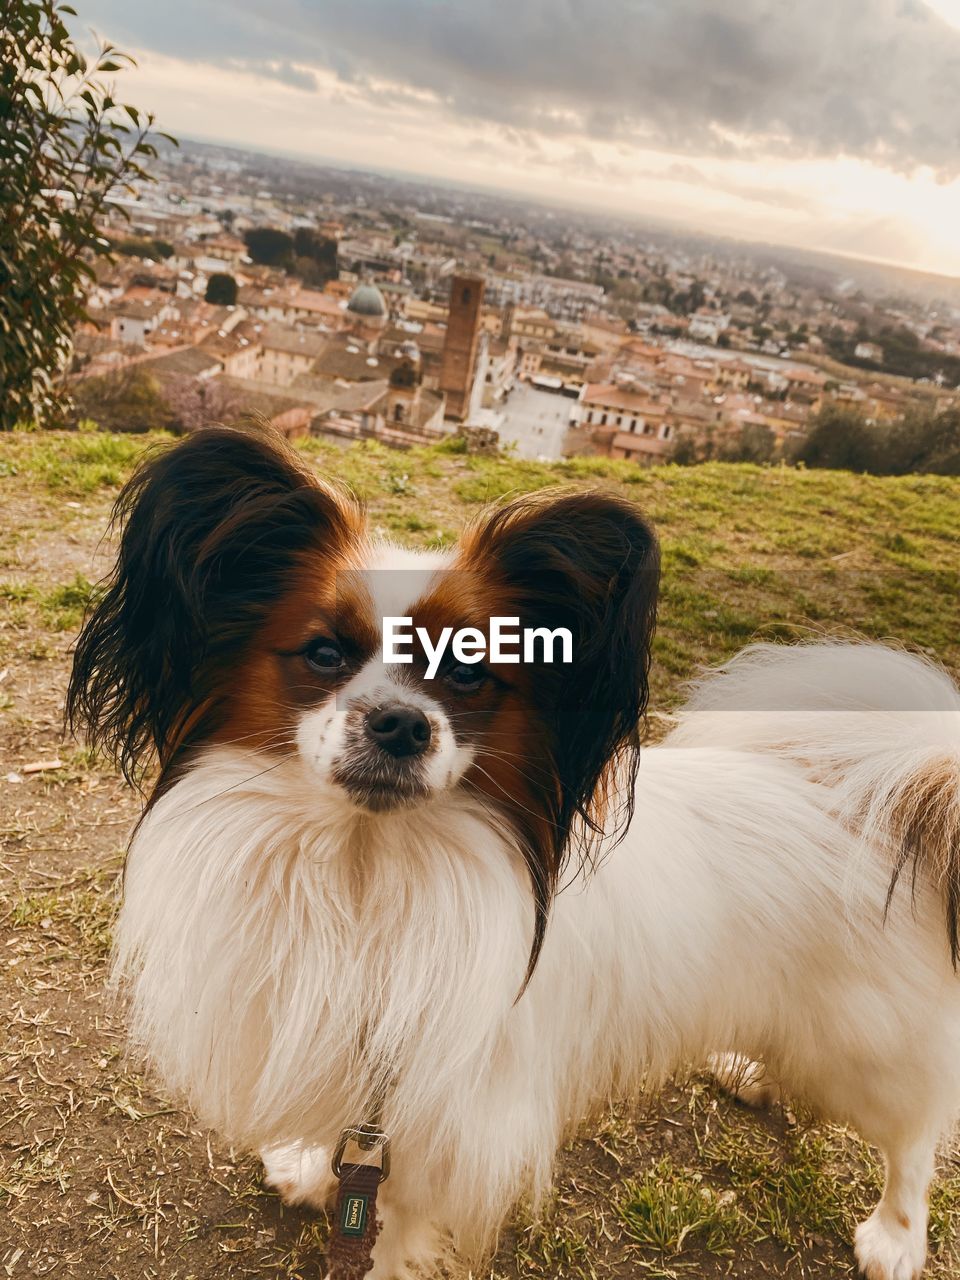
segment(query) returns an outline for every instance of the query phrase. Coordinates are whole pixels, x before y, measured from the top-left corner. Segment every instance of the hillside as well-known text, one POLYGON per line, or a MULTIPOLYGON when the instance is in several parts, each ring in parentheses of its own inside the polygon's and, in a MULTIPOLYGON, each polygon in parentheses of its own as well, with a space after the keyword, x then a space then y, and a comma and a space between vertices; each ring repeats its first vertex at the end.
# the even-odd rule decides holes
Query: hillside
MULTIPOLYGON (((308 1213, 287 1210, 260 1187, 257 1162, 224 1149, 151 1088, 124 1056, 120 1020, 103 993, 110 931, 125 840, 138 811, 137 800, 104 764, 61 738, 60 715, 71 642, 92 584, 109 566, 110 543, 101 543, 113 498, 141 450, 163 440, 100 434, 17 434, 0 440, 0 843, 1 1003, 12 1014, 10 1032, 0 1051, 0 1263, 10 1275, 227 1280, 245 1276, 319 1278, 324 1225, 308 1213)), ((639 470, 629 464, 587 458, 551 465, 466 457, 449 445, 405 453, 308 441, 302 447, 319 469, 342 477, 366 500, 374 526, 413 546, 448 539, 489 500, 555 483, 611 485, 632 497, 658 525, 664 546, 665 574, 651 708, 653 733, 699 664, 720 659, 754 637, 782 637, 842 629, 916 645, 960 672, 959 594, 960 480, 935 477, 878 478, 726 465, 639 470)), ((530 1227, 521 1217, 503 1243, 492 1274, 500 1280, 653 1276, 807 1276, 822 1280, 852 1271, 851 1227, 877 1189, 877 1169, 870 1154, 841 1130, 813 1125, 788 1105, 762 1120, 746 1115, 696 1077, 633 1113, 621 1108, 601 1115, 563 1156, 555 1204, 546 1227, 530 1227)), ((956 1274, 948 1219, 960 1209, 960 1163, 947 1152, 933 1202, 934 1277, 956 1274)))

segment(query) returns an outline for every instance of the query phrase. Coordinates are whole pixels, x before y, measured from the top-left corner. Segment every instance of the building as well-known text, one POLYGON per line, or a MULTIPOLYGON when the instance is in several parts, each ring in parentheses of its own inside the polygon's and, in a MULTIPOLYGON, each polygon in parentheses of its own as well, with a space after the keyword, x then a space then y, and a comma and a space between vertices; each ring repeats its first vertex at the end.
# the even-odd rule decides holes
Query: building
POLYGON ((141 290, 141 296, 128 294, 108 308, 111 326, 111 336, 125 345, 144 346, 148 335, 165 321, 176 317, 176 312, 168 296, 158 293, 143 295, 141 290))
POLYGON ((482 307, 485 287, 483 276, 458 274, 452 277, 446 332, 441 368, 439 390, 446 396, 446 415, 458 421, 465 421, 469 416, 473 398, 481 343, 482 307))
POLYGON ((337 337, 328 339, 320 352, 314 359, 307 373, 297 378, 300 383, 305 375, 310 382, 317 385, 337 383, 341 386, 357 383, 387 379, 404 358, 400 355, 372 355, 367 346, 349 338, 337 337))
POLYGON ((173 379, 182 379, 194 381, 206 381, 214 378, 223 372, 224 366, 222 361, 210 351, 201 350, 199 346, 185 346, 177 350, 136 361, 139 368, 155 376, 161 381, 173 379))
POLYGON ((540 342, 534 343, 527 341, 518 350, 518 362, 517 373, 520 381, 530 381, 539 374, 544 354, 544 344, 540 342))
POLYGON ((248 379, 225 376, 216 380, 216 385, 220 387, 225 395, 233 399, 243 408, 234 419, 241 422, 255 421, 269 424, 287 438, 294 438, 308 433, 314 410, 313 404, 308 400, 248 379))
POLYGON ((522 339, 536 339, 545 340, 553 338, 556 333, 556 325, 546 311, 540 308, 525 309, 514 307, 511 312, 510 333, 522 339))
POLYGON ((730 326, 730 316, 705 309, 700 309, 690 318, 688 328, 688 335, 692 340, 709 342, 716 344, 721 334, 730 326))
POLYGON ((645 394, 618 385, 584 385, 573 419, 578 422, 592 443, 591 451, 613 458, 648 463, 668 458, 675 442, 676 426, 670 418, 668 407, 645 394))
POLYGON ((439 303, 410 296, 406 296, 403 301, 402 308, 403 319, 410 322, 427 324, 446 323, 448 309, 439 303))
POLYGON ((327 339, 318 333, 289 329, 282 326, 266 324, 244 328, 255 337, 261 350, 259 369, 257 375, 262 381, 281 387, 287 387, 299 376, 310 372, 316 359, 322 355, 327 346, 327 339))
POLYGON ((745 390, 752 382, 757 381, 760 375, 754 367, 745 361, 736 358, 731 360, 717 362, 711 390, 718 390, 730 388, 736 391, 745 390))
POLYGON ((854 351, 854 356, 858 359, 871 362, 879 365, 883 363, 884 355, 883 349, 879 344, 868 341, 862 341, 856 344, 854 351))
POLYGON ((443 396, 422 387, 417 363, 408 357, 397 365, 388 378, 345 386, 332 385, 328 387, 326 401, 314 418, 310 429, 315 433, 330 434, 352 438, 372 438, 400 447, 427 443, 440 439, 446 434, 443 396))
POLYGON ((422 377, 418 358, 411 355, 405 357, 390 375, 384 409, 385 421, 393 430, 427 438, 435 438, 444 433, 443 397, 434 392, 425 391, 422 386, 422 377))
POLYGON ((347 327, 351 318, 338 299, 325 292, 297 287, 260 287, 245 285, 239 289, 238 302, 248 312, 262 322, 311 327, 326 331, 336 331, 347 327))
POLYGON ((197 344, 211 334, 222 330, 230 333, 246 318, 246 312, 240 307, 216 306, 194 297, 188 299, 178 297, 170 301, 172 314, 150 333, 149 342, 151 348, 178 348, 188 343, 197 344))
POLYGON ((220 362, 224 374, 239 379, 257 379, 259 372, 261 351, 257 342, 244 334, 242 325, 230 330, 220 329, 208 335, 198 346, 201 353, 220 362))
POLYGON ((421 324, 404 320, 384 331, 377 344, 378 354, 383 356, 409 354, 414 348, 421 367, 423 387, 433 390, 438 389, 442 364, 445 329, 433 323, 421 324))
POLYGON ((511 339, 493 337, 488 340, 488 357, 484 380, 483 399, 483 406, 489 408, 501 403, 514 386, 517 360, 517 343, 511 339))
POLYGON ((389 316, 387 304, 380 289, 373 283, 366 282, 358 285, 347 304, 346 313, 353 331, 364 337, 373 338, 383 331, 387 324, 389 316))
POLYGON ((300 323, 334 330, 344 327, 346 319, 344 310, 336 298, 323 291, 303 288, 291 292, 285 318, 291 323, 300 323))

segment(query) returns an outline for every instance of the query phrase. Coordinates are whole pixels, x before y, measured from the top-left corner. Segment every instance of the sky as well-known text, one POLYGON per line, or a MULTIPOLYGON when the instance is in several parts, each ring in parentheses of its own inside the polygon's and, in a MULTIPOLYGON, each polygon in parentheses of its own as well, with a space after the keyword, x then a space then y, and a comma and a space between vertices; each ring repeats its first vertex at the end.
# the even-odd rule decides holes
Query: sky
POLYGON ((346 166, 405 172, 492 187, 749 239, 842 253, 960 276, 960 0, 569 0, 163 0, 74 0, 82 22, 135 56, 140 64, 118 83, 118 98, 156 112, 159 127, 180 136, 293 153, 346 166))

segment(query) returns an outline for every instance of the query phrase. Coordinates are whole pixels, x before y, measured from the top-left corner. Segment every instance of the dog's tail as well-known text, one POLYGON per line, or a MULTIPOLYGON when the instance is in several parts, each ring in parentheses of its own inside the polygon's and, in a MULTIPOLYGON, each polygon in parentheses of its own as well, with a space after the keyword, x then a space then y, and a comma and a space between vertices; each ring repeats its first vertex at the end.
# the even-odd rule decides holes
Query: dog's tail
POLYGON ((943 894, 953 967, 960 965, 960 691, 944 671, 922 658, 875 643, 823 642, 796 646, 754 644, 694 685, 691 697, 666 743, 673 746, 713 746, 778 755, 799 762, 811 776, 833 788, 839 817, 869 840, 881 841, 891 852, 893 867, 887 901, 888 906, 905 871, 916 885, 920 877, 929 878, 943 894))

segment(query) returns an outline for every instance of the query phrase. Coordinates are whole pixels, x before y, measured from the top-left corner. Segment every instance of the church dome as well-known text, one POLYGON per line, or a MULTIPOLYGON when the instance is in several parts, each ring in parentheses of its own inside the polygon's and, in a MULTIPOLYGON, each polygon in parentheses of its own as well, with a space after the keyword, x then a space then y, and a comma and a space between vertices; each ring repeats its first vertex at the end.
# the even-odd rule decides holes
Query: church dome
POLYGON ((387 305, 381 292, 374 283, 361 283, 354 291, 347 305, 347 310, 355 315, 373 319, 384 319, 387 315, 387 305))

